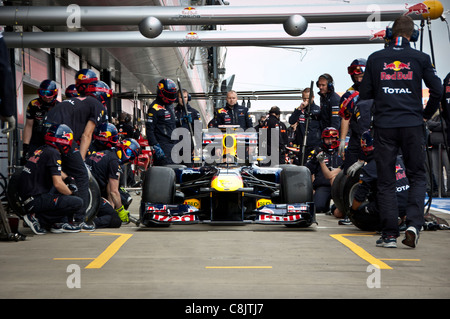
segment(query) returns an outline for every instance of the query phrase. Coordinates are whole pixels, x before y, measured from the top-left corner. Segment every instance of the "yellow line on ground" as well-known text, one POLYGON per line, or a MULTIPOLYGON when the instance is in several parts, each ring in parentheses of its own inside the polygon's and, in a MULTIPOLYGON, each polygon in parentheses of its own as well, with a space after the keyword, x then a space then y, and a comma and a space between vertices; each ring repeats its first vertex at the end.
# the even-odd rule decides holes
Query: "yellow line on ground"
POLYGON ((381 269, 394 269, 385 263, 371 255, 366 251, 365 250, 348 239, 344 237, 347 236, 373 236, 373 233, 369 234, 339 234, 329 235, 333 238, 337 240, 343 244, 351 250, 357 255, 371 264, 376 265, 381 269))
POLYGON ((271 266, 207 266, 204 268, 209 269, 270 269, 273 267, 271 266))
POLYGON ((99 235, 103 234, 105 235, 120 236, 111 244, 96 258, 88 265, 84 268, 89 269, 98 269, 102 267, 107 262, 108 262, 111 257, 113 257, 126 241, 134 235, 130 234, 110 233, 109 233, 97 233, 94 235, 99 235))
POLYGON ((380 260, 395 261, 421 261, 421 259, 402 259, 386 258, 379 258, 380 260))
POLYGON ((96 258, 94 258, 53 258, 53 260, 92 260, 96 258))
POLYGON ((89 269, 97 269, 102 268, 105 263, 108 262, 111 257, 113 257, 126 241, 134 235, 130 234, 110 233, 99 233, 101 232, 94 234, 97 235, 111 235, 120 236, 111 244, 96 258, 88 265, 84 268, 89 269))
POLYGON ((120 236, 116 240, 105 249, 98 257, 94 258, 53 258, 53 260, 94 260, 85 267, 87 269, 98 269, 102 267, 105 263, 109 261, 128 239, 134 235, 130 234, 112 233, 104 232, 97 232, 89 235, 101 235, 120 236))

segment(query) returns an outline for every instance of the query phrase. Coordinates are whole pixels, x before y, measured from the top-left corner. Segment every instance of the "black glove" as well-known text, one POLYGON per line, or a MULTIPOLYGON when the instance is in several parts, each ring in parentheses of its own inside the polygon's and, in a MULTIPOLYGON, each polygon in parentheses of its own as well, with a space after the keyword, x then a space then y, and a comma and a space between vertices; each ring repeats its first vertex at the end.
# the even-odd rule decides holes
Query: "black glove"
POLYGON ((64 182, 72 192, 72 194, 76 193, 78 190, 78 188, 73 177, 69 176, 64 179, 64 182))
POLYGON ((20 165, 23 166, 26 164, 29 158, 28 156, 29 148, 29 144, 25 144, 24 142, 22 152, 22 157, 20 159, 20 165))

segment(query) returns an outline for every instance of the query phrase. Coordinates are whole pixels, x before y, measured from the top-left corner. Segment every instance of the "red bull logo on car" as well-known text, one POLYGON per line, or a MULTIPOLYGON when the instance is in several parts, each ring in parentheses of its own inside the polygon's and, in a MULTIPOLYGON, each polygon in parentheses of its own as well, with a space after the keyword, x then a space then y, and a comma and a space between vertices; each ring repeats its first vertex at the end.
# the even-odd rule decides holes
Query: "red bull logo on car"
POLYGON ((405 3, 405 8, 408 10, 403 14, 406 15, 414 14, 418 15, 422 14, 429 13, 428 7, 426 4, 422 3, 415 4, 408 7, 408 5, 409 4, 405 3))
POLYGON ((400 71, 405 70, 410 70, 410 62, 406 63, 399 61, 395 61, 391 63, 384 63, 383 71, 384 70, 391 70, 395 71, 393 74, 385 72, 381 72, 381 80, 412 80, 413 78, 413 72, 409 71, 406 73, 400 71))

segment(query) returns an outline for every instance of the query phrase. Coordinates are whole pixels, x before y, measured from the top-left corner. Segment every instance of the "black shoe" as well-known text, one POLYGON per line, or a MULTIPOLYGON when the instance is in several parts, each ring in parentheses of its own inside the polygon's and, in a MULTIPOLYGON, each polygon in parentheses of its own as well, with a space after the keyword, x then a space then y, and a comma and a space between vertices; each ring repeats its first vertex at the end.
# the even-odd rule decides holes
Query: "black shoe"
POLYGON ((391 236, 384 237, 382 236, 376 241, 376 245, 377 247, 392 248, 397 248, 397 241, 395 237, 391 236))
POLYGON ((352 225, 352 223, 348 217, 345 218, 340 220, 339 220, 338 224, 341 225, 352 225))

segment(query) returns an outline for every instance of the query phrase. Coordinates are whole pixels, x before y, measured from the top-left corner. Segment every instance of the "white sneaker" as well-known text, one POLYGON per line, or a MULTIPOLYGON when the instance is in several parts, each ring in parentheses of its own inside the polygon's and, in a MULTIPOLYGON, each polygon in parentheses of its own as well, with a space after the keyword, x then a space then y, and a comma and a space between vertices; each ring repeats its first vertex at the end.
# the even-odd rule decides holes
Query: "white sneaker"
POLYGON ((419 236, 418 232, 416 228, 412 226, 409 226, 405 232, 405 237, 402 242, 403 244, 412 248, 415 248, 418 242, 419 236))

